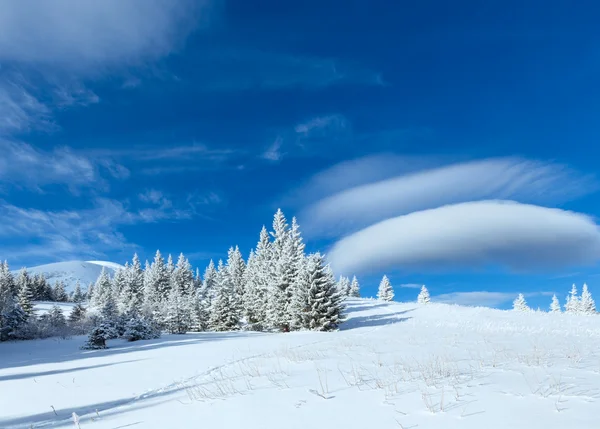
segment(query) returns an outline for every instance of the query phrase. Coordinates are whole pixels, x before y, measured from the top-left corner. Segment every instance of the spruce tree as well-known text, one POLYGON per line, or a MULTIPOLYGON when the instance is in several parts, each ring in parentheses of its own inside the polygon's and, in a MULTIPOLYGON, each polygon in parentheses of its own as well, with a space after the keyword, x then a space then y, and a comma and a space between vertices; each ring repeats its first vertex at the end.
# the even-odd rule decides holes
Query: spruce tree
POLYGON ((553 313, 561 313, 561 307, 558 299, 556 295, 557 294, 554 294, 550 305, 550 312, 553 313))
POLYGON ((228 258, 226 268, 228 281, 230 282, 231 292, 230 304, 237 320, 241 320, 244 315, 243 303, 245 290, 244 275, 246 269, 246 265, 238 246, 230 248, 228 252, 228 258))
POLYGON ((430 303, 430 295, 426 287, 423 285, 419 294, 417 298, 417 302, 420 304, 426 304, 430 303))
POLYGON ((263 225, 258 243, 255 250, 251 252, 245 273, 245 281, 244 310, 246 320, 249 329, 259 331, 265 330, 265 324, 267 316, 267 304, 271 258, 271 244, 269 238, 269 234, 263 225))
POLYGON ((587 284, 584 283, 581 296, 580 302, 580 306, 579 310, 581 314, 592 315, 596 314, 596 310, 595 303, 590 292, 589 292, 587 284))
POLYGON ((87 303, 91 302, 94 294, 95 283, 90 283, 86 291, 86 300, 89 302, 87 303))
POLYGON ((166 304, 164 323, 165 327, 172 333, 177 334, 185 334, 192 324, 192 315, 191 300, 189 299, 189 295, 184 295, 179 287, 172 287, 166 304))
POLYGON ((67 302, 68 300, 68 296, 67 294, 65 285, 63 281, 62 280, 56 282, 53 289, 53 297, 55 302, 67 302))
POLYGON ((575 314, 579 312, 580 307, 579 302, 580 304, 580 301, 577 295, 577 289, 575 284, 573 284, 569 295, 566 301, 565 308, 565 312, 572 314, 575 314))
POLYGON ((136 318, 142 311, 144 299, 144 274, 137 252, 133 257, 132 264, 129 265, 125 273, 125 279, 123 288, 119 297, 118 305, 120 314, 121 314, 129 318, 136 318))
POLYGON ((9 267, 8 263, 5 261, 0 263, 0 290, 7 291, 15 298, 18 294, 18 289, 16 285, 14 277, 9 267))
POLYGON ((125 288, 127 280, 127 273, 130 268, 127 262, 124 267, 117 269, 111 281, 112 287, 112 295, 115 297, 120 297, 123 289, 125 288))
POLYGON ((210 307, 212 301, 216 294, 217 284, 217 271, 213 260, 211 259, 204 273, 204 279, 201 286, 203 291, 202 294, 207 301, 210 307))
POLYGON ((355 298, 359 298, 361 296, 360 293, 360 286, 356 276, 354 276, 351 282, 350 291, 350 296, 355 298))
POLYGON ((18 304, 25 314, 27 318, 28 318, 34 314, 34 308, 33 301, 34 293, 30 283, 28 282, 21 283, 21 288, 19 292, 18 299, 18 304))
POLYGON ((350 279, 348 277, 340 276, 338 283, 338 288, 340 292, 341 292, 343 296, 347 297, 350 295, 351 285, 350 279))
POLYGON ((53 328, 58 329, 64 329, 66 326, 66 319, 62 310, 59 306, 55 304, 48 313, 48 320, 53 328))
POLYGON ((521 292, 518 296, 513 302, 513 310, 518 311, 524 312, 532 310, 528 307, 528 306, 524 296, 521 292))
POLYGON ((76 303, 80 303, 84 301, 85 298, 83 292, 82 294, 81 286, 79 281, 77 281, 75 287, 73 294, 72 300, 76 303))
POLYGON ((232 305, 233 286, 229 278, 228 271, 222 260, 219 260, 217 271, 217 277, 216 294, 212 304, 210 319, 210 329, 216 331, 229 331, 237 329, 239 321, 237 313, 232 305))
POLYGON ((389 279, 386 275, 384 275, 379 285, 377 297, 379 300, 388 302, 393 301, 394 295, 393 288, 389 279))
POLYGON ((329 266, 325 265, 324 258, 321 254, 315 253, 308 257, 306 270, 307 280, 310 285, 308 290, 307 303, 307 312, 306 319, 309 329, 320 331, 329 331, 337 329, 340 324, 344 321, 343 316, 344 307, 343 304, 343 295, 338 289, 334 278, 329 266))
POLYGON ((93 289, 93 293, 90 302, 90 306, 100 311, 105 307, 107 301, 113 299, 114 304, 112 284, 108 271, 103 267, 93 289))
POLYGON ((79 323, 84 319, 86 312, 86 311, 81 302, 77 302, 75 306, 72 309, 70 315, 69 313, 68 321, 73 325, 75 325, 79 323))

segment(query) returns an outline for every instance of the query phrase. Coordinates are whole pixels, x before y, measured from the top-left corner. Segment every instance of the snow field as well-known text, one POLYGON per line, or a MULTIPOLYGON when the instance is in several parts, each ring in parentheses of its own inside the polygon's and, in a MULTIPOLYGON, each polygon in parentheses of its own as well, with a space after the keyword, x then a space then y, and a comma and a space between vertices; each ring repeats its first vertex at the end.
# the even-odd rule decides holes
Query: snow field
POLYGON ((128 343, 119 340, 109 341, 110 350, 79 351, 84 338, 0 344, 0 428, 73 427, 71 412, 79 414, 81 428, 113 428, 129 426, 144 428, 304 428, 316 425, 351 428, 545 428, 597 428, 597 412, 600 396, 600 317, 514 312, 434 304, 427 305, 387 303, 357 299, 348 301, 349 320, 338 333, 298 332, 288 334, 208 333, 166 336, 157 340, 128 343))

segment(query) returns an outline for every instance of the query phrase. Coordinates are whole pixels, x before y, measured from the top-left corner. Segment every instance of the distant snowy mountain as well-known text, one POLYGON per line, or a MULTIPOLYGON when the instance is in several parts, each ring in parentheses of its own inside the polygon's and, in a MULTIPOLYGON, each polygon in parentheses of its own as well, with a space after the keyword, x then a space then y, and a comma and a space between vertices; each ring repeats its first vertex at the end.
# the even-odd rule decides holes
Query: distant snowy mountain
MULTIPOLYGON (((104 266, 111 276, 119 269, 124 266, 116 263, 104 261, 67 261, 42 265, 33 267, 28 267, 27 271, 32 274, 43 274, 52 285, 57 281, 61 280, 65 283, 67 292, 71 292, 74 288, 78 280, 85 291, 89 284, 96 281, 104 266)), ((16 270, 15 274, 19 273, 16 270)))

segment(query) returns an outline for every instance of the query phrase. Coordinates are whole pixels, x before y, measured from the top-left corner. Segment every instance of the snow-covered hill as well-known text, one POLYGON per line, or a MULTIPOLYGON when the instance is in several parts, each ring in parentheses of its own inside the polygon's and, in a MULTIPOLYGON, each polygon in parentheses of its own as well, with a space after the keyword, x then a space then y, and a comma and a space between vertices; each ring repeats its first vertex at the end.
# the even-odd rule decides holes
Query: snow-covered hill
POLYGON ((156 340, 127 343, 121 340, 109 341, 109 349, 97 351, 78 350, 86 338, 0 343, 0 428, 74 427, 71 413, 81 416, 80 427, 102 429, 133 426, 146 429, 191 428, 303 429, 313 427, 398 429, 402 428, 453 429, 508 428, 597 429, 600 394, 600 316, 578 316, 562 314, 523 313, 437 304, 387 303, 358 299, 349 301, 349 319, 341 331, 332 333, 298 332, 284 334, 238 333, 203 333, 165 336, 156 340))
MULTIPOLYGON (((44 274, 52 285, 57 281, 61 280, 65 283, 67 292, 71 292, 75 286, 76 282, 79 281, 84 291, 89 284, 96 281, 104 266, 111 275, 122 266, 116 263, 103 261, 68 261, 63 262, 54 263, 27 268, 28 272, 34 274, 39 273, 44 274)), ((18 274, 17 270, 14 274, 18 274)))

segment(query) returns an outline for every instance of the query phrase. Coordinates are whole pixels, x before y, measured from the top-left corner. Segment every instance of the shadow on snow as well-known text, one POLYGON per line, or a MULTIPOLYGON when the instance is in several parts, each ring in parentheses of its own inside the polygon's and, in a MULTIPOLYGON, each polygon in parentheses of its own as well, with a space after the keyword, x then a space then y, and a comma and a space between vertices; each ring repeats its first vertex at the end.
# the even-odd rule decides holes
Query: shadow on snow
POLYGON ((0 344, 0 370, 10 368, 25 367, 33 365, 51 364, 130 353, 135 352, 155 350, 167 347, 183 347, 201 343, 255 336, 270 335, 265 333, 231 332, 224 333, 207 332, 203 333, 190 333, 179 335, 173 334, 165 335, 158 339, 127 342, 121 339, 109 340, 107 344, 109 348, 100 350, 80 350, 80 346, 84 344, 87 338, 85 335, 66 340, 35 340, 6 343, 0 344), (32 357, 41 353, 45 356, 37 357, 32 357))

